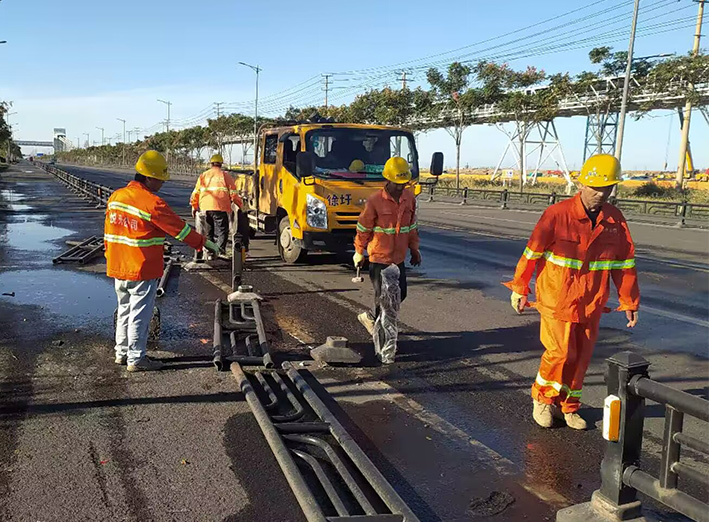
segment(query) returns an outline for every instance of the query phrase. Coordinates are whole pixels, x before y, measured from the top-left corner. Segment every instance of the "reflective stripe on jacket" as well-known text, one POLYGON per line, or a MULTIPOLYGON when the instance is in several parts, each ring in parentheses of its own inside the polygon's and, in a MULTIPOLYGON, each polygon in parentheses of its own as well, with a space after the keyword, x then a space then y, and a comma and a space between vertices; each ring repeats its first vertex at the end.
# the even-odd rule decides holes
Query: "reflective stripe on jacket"
POLYGON ((232 202, 242 209, 242 201, 238 194, 237 188, 233 179, 229 174, 218 167, 213 167, 200 175, 190 199, 190 203, 193 208, 203 212, 208 211, 216 211, 231 212, 231 204, 232 202))
POLYGON ((399 264, 405 261, 407 249, 418 250, 419 246, 419 239, 416 218, 416 204, 415 197, 411 191, 407 189, 403 191, 398 204, 384 188, 369 197, 357 223, 357 234, 355 240, 355 248, 357 252, 362 253, 367 249, 370 261, 375 263, 390 264, 399 264))
POLYGON ((192 230, 190 226, 170 209, 166 202, 137 181, 131 181, 126 187, 116 190, 109 199, 106 212, 104 242, 108 276, 118 279, 135 281, 155 279, 161 277, 163 270, 163 248, 166 233, 196 249, 202 249, 204 245, 204 237, 192 230))
POLYGON ((603 205, 593 228, 578 194, 574 197, 548 207, 537 224, 517 265, 514 280, 503 284, 513 291, 523 295, 529 294, 529 283, 536 267, 537 273, 535 292, 537 309, 542 313, 563 321, 572 322, 584 322, 603 311, 609 297, 611 278, 617 288, 620 304, 619 311, 638 309, 640 300, 634 254, 634 245, 625 220, 620 210, 607 203, 603 205))

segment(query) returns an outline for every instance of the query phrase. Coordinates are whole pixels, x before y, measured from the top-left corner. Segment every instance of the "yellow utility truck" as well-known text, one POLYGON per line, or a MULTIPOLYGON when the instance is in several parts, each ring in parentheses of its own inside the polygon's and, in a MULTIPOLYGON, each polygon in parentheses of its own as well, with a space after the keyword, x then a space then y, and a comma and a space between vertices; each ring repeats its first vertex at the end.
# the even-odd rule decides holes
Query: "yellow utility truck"
MULTIPOLYGON (((262 128, 259 134, 256 165, 253 172, 237 174, 237 185, 245 202, 252 231, 276 235, 279 253, 284 262, 291 264, 304 259, 308 251, 342 252, 352 249, 358 217, 369 195, 386 185, 382 173, 386 161, 393 156, 403 157, 410 163, 413 177, 411 188, 416 194, 420 193, 418 156, 413 135, 410 131, 394 127, 370 125, 330 123, 305 123, 287 126, 262 128)), ((443 154, 438 152, 433 155, 430 174, 438 177, 443 171, 443 154)))

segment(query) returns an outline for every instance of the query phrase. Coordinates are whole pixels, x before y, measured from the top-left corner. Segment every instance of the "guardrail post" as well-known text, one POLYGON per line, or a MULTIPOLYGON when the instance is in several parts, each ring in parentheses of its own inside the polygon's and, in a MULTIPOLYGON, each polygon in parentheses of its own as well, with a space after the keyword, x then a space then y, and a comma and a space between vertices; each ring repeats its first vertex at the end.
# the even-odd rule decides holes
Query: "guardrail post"
POLYGON ((465 187, 463 190, 463 199, 460 205, 465 205, 467 204, 468 194, 468 187, 465 187))
POLYGON ((601 488, 592 494, 591 502, 564 509, 557 513, 557 522, 643 521, 640 502, 637 498, 637 490, 623 484, 623 473, 626 468, 639 462, 642 445, 644 418, 644 399, 629 393, 628 386, 630 379, 637 375, 647 376, 649 362, 642 357, 632 352, 621 352, 606 360, 608 365, 606 377, 608 395, 615 395, 620 399, 621 405, 619 441, 607 443, 605 455, 601 464, 601 488))
POLYGON ((502 190, 501 197, 501 209, 508 209, 507 205, 509 196, 509 192, 506 188, 502 190))
POLYGON ((682 201, 680 207, 680 219, 677 225, 679 227, 684 227, 686 218, 688 203, 686 199, 682 201))
POLYGON ((556 202, 556 192, 552 191, 552 192, 549 197, 549 204, 550 206, 555 204, 556 202))
POLYGON ((428 202, 433 202, 434 200, 434 196, 435 184, 431 184, 429 188, 429 197, 428 202))

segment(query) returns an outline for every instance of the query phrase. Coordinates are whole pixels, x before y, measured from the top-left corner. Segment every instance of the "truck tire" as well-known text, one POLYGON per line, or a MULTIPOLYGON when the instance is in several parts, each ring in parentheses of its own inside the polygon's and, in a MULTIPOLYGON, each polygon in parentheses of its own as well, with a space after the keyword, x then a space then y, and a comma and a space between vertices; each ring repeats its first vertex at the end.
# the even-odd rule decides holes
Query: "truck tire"
POLYGON ((293 264, 304 261, 307 254, 307 251, 297 244, 292 236, 289 218, 286 216, 280 220, 278 228, 279 232, 277 241, 278 249, 281 259, 287 264, 293 264))

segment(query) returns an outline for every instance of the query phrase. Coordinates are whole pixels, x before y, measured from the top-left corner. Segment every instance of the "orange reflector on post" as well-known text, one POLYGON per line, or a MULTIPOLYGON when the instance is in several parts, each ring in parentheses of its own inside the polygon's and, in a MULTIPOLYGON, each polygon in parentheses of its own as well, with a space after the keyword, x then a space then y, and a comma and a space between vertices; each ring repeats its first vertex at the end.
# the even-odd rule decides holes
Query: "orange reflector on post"
POLYGON ((606 440, 615 442, 619 440, 621 406, 620 398, 614 395, 610 395, 605 398, 604 405, 603 430, 603 438, 606 440))

